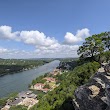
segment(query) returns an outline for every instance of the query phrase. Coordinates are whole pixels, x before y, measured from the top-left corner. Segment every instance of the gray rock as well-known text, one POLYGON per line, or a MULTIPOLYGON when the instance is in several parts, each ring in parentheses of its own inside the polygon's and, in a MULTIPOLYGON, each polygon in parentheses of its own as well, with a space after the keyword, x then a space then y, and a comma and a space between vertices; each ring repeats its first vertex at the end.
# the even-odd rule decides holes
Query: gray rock
POLYGON ((110 64, 109 64, 105 66, 105 71, 107 72, 99 72, 94 75, 87 84, 84 85, 77 88, 77 90, 75 92, 75 99, 73 100, 73 104, 75 108, 75 110, 110 110, 110 75, 108 73, 110 70, 110 64))

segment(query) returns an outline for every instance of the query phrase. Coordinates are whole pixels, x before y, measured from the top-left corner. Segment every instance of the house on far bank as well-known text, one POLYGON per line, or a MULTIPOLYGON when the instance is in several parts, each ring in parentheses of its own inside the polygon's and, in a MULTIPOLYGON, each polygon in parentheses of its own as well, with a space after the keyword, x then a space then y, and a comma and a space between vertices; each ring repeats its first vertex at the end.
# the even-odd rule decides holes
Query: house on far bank
POLYGON ((38 83, 34 85, 34 89, 38 90, 42 90, 45 85, 46 84, 38 83))

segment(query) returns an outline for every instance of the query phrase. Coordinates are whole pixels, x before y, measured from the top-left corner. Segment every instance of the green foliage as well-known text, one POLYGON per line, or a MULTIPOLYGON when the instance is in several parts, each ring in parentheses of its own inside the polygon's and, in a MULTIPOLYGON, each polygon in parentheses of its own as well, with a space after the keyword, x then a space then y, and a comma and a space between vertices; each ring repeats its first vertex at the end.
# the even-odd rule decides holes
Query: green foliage
POLYGON ((102 53, 95 56, 95 61, 100 62, 100 63, 103 62, 108 62, 110 59, 110 51, 106 51, 102 53))
POLYGON ((9 110, 27 110, 27 107, 20 105, 16 106, 12 106, 9 110))
POLYGON ((107 51, 102 54, 105 58, 105 60, 106 62, 110 60, 110 51, 107 51))
POLYGON ((36 94, 38 95, 37 98, 39 100, 45 95, 42 93, 38 93, 40 94, 36 94))
POLYGON ((101 33, 101 37, 106 49, 108 49, 110 52, 110 32, 104 32, 106 33, 101 33))
POLYGON ((18 93, 16 91, 15 93, 11 93, 8 97, 8 99, 13 100, 16 96, 17 98, 18 93))
POLYGON ((45 76, 46 75, 41 75, 43 76, 38 77, 32 81, 32 85, 35 85, 37 83, 45 83, 46 81, 47 80, 43 79, 45 76))
POLYGON ((100 34, 94 35, 93 35, 85 39, 85 41, 82 46, 80 46, 78 50, 77 51, 77 52, 80 56, 80 58, 83 58, 81 59, 90 57, 95 60, 96 60, 101 63, 101 62, 106 61, 110 60, 109 59, 110 53, 110 32, 105 32, 100 34), (108 58, 107 56, 108 53, 108 58))
POLYGON ((50 89, 50 88, 49 84, 47 84, 42 88, 46 88, 50 89))
POLYGON ((92 57, 93 59, 94 55, 101 54, 104 50, 104 43, 103 45, 102 41, 100 33, 99 35, 94 35, 85 39, 85 41, 82 46, 79 47, 78 51, 77 51, 79 55, 81 55, 82 58, 91 57, 92 57))
POLYGON ((62 74, 62 78, 61 77, 60 75, 61 80, 63 78, 63 80, 61 82, 60 86, 55 89, 44 96, 42 98, 37 105, 30 109, 33 110, 64 110, 64 109, 68 110, 72 110, 73 109, 68 106, 72 106, 71 101, 74 97, 74 95, 73 95, 76 88, 81 85, 86 83, 91 76, 95 74, 95 73, 99 67, 100 66, 99 63, 95 62, 90 62, 92 63, 86 63, 80 66, 77 66, 74 70, 67 73, 62 74))
POLYGON ((0 107, 6 106, 5 105, 7 101, 7 98, 4 98, 0 99, 0 107))
POLYGON ((5 105, 8 99, 13 100, 17 95, 17 93, 13 93, 11 94, 7 97, 3 98, 0 98, 0 107, 6 106, 5 105))

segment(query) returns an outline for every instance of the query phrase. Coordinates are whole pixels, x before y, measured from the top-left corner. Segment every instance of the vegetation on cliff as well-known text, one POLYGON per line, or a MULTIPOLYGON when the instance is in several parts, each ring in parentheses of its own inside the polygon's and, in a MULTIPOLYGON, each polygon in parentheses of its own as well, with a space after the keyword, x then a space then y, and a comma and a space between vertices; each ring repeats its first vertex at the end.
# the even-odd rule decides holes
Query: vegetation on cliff
POLYGON ((43 109, 48 110, 72 110, 73 107, 70 106, 72 106, 71 101, 74 96, 73 95, 75 89, 79 86, 87 82, 91 75, 92 75, 96 72, 100 65, 98 65, 100 64, 96 62, 92 62, 90 63, 86 63, 80 66, 77 66, 74 70, 67 73, 62 74, 63 79, 64 78, 61 83, 59 87, 54 90, 50 92, 46 95, 42 97, 43 98, 39 101, 38 105, 34 106, 31 110, 45 110, 43 109))

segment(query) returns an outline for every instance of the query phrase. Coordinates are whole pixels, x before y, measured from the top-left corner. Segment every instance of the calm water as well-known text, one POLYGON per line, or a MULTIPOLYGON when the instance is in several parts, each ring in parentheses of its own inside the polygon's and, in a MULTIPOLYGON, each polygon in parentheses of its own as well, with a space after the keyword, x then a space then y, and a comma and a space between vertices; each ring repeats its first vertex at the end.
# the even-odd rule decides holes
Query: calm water
POLYGON ((29 71, 20 72, 15 74, 11 74, 0 77, 0 97, 3 97, 8 95, 13 92, 19 92, 25 90, 29 89, 28 88, 28 86, 32 81, 32 80, 39 76, 44 74, 45 73, 50 72, 54 69, 59 65, 60 61, 56 60, 54 61, 53 61, 49 63, 39 67, 35 69, 27 70, 29 71))

